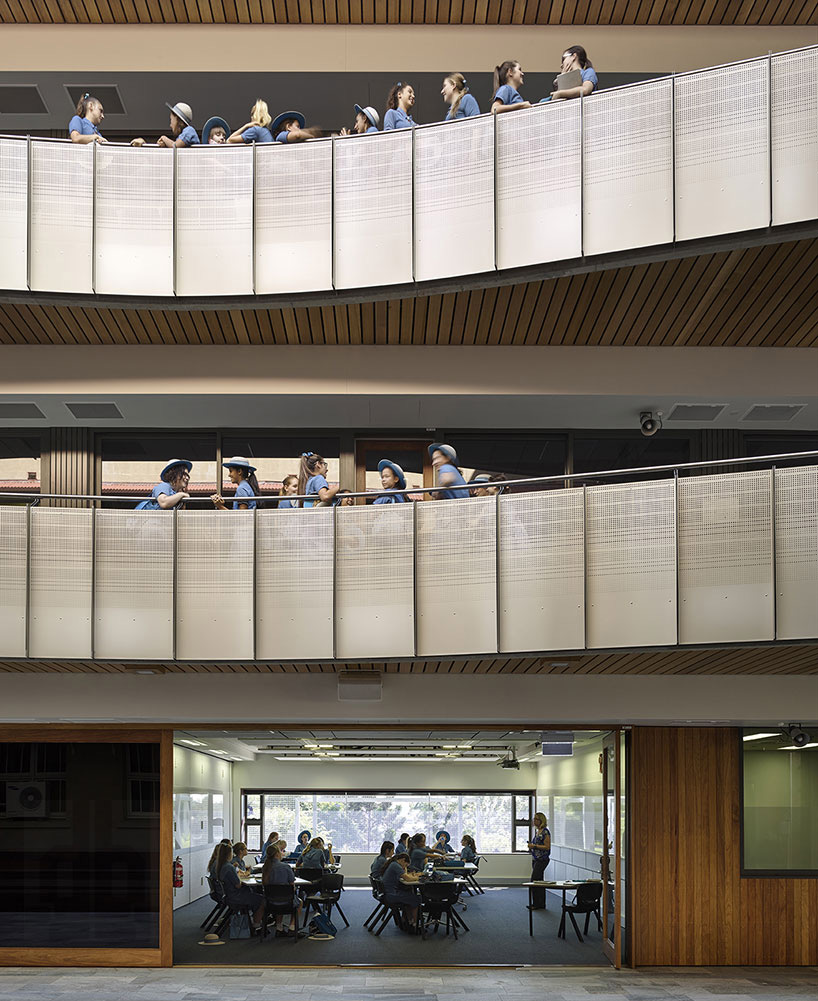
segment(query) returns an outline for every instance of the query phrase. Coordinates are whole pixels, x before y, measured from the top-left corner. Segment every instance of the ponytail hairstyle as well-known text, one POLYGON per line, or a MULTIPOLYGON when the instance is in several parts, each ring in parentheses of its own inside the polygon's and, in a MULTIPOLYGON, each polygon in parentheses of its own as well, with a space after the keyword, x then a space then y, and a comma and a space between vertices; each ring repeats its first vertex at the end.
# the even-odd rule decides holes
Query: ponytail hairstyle
POLYGON ((382 844, 378 855, 382 856, 387 857, 387 852, 392 851, 390 852, 394 853, 395 846, 393 842, 389 840, 385 840, 382 844))
POLYGON ((446 118, 454 119, 463 97, 469 90, 465 77, 460 73, 455 72, 447 75, 445 79, 450 80, 455 88, 457 95, 446 118))
POLYGON ((272 123, 272 117, 269 112, 267 103, 261 99, 257 99, 251 111, 251 119, 254 124, 267 128, 272 123))
POLYGON ((317 453, 309 452, 305 452, 301 454, 299 471, 298 476, 298 488, 297 493, 300 495, 305 495, 307 481, 314 475, 319 464, 324 462, 323 457, 317 453))
POLYGON ((398 106, 398 99, 401 91, 406 87, 411 85, 407 82, 403 82, 399 81, 390 89, 387 100, 387 110, 397 110, 398 106))
POLYGON ((586 51, 581 45, 572 45, 563 50, 566 53, 576 54, 582 69, 593 68, 593 66, 587 56, 586 51))
POLYGON ((233 850, 232 846, 224 844, 220 844, 217 851, 215 867, 214 867, 217 879, 221 871, 225 864, 229 863, 233 856, 233 850))
POLYGON ((101 105, 101 101, 85 92, 79 100, 76 107, 76 114, 81 118, 85 118, 90 105, 97 104, 101 105))
POLYGON ((295 474, 288 474, 283 478, 281 488, 278 495, 280 497, 287 497, 286 489, 288 482, 293 481, 298 482, 298 476, 295 474))
MULTIPOLYGON (((253 472, 248 472, 245 477, 246 480, 252 489, 255 496, 259 496, 261 492, 259 482, 255 473, 253 472)), ((262 502, 257 502, 260 507, 262 502)))
POLYGON ((495 94, 500 87, 506 84, 508 75, 515 67, 519 65, 519 61, 515 60, 507 60, 495 67, 493 85, 495 94))
POLYGON ((474 838, 468 835, 463 835, 462 840, 466 841, 467 846, 476 854, 476 844, 474 838))

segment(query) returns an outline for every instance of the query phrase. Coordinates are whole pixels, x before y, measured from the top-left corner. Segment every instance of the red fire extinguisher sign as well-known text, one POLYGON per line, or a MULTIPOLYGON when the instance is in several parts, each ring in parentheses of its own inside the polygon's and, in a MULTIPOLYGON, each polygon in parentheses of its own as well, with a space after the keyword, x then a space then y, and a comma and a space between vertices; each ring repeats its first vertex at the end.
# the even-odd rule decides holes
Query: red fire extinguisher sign
POLYGON ((176 857, 173 864, 173 888, 179 888, 183 887, 183 869, 182 862, 180 857, 176 857))

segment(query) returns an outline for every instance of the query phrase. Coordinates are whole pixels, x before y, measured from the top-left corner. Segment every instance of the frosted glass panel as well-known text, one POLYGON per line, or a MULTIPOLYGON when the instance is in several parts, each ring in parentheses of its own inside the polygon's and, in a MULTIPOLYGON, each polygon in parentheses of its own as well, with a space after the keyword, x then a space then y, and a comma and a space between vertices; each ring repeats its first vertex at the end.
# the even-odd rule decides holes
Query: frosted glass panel
POLYGON ((24 140, 0 139, 0 226, 0 288, 27 289, 27 214, 28 158, 27 144, 24 140))
POLYGON ((773 225, 780 225, 818 217, 818 47, 772 57, 771 76, 772 173, 773 179, 773 225))
POLYGON ((15 657, 25 657, 26 573, 26 510, 21 507, 0 506, 0 656, 15 657))

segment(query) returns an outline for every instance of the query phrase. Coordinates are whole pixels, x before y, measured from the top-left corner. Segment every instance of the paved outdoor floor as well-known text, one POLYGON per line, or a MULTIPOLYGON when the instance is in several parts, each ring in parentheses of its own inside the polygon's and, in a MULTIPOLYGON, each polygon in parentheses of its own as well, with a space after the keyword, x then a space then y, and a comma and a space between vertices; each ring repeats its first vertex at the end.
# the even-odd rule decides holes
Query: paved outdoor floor
POLYGON ((448 1001, 581 1001, 590 997, 626 999, 632 1001, 783 1001, 818 998, 818 968, 745 968, 647 969, 617 972, 609 969, 553 967, 548 969, 442 969, 438 968, 394 970, 325 968, 321 969, 262 969, 221 967, 165 970, 95 969, 0 969, 0 1001, 205 1001, 448 1001))

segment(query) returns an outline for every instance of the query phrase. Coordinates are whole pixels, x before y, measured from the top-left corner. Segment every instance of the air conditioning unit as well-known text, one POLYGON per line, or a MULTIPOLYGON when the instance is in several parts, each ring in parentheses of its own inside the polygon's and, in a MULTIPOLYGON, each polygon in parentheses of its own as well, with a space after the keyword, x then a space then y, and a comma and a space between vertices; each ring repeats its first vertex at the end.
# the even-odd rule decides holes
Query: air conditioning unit
POLYGON ((6 782, 6 807, 5 816, 8 818, 47 817, 46 800, 46 783, 41 781, 30 781, 20 783, 6 782))

